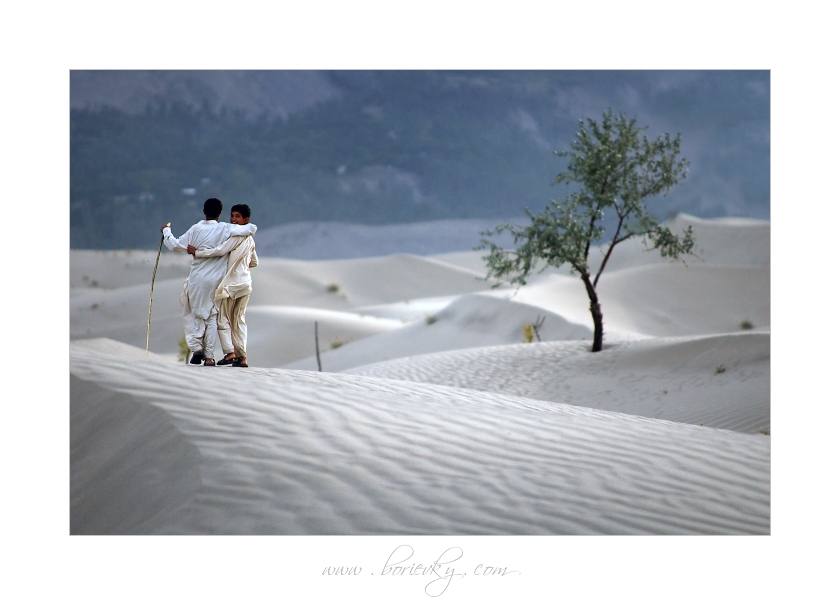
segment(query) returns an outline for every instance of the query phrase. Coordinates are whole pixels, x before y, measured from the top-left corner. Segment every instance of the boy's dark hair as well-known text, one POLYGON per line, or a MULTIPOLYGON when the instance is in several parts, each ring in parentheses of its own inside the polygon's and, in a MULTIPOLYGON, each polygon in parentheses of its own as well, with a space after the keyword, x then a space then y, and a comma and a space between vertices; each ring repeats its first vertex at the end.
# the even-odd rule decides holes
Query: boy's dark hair
POLYGON ((203 208, 203 211, 206 216, 212 218, 218 218, 221 214, 223 208, 223 204, 219 199, 215 198, 210 198, 205 201, 203 208))
POLYGON ((251 210, 247 204, 236 204, 231 207, 231 214, 234 212, 239 212, 243 218, 250 218, 251 214, 251 210))

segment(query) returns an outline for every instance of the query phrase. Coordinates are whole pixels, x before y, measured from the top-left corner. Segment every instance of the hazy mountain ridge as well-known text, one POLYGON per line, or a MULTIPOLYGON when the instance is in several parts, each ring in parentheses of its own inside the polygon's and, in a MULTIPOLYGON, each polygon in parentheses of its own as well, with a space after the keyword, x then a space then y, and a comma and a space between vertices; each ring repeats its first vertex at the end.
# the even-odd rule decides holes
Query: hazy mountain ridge
POLYGON ((186 226, 201 218, 201 202, 208 196, 220 197, 226 204, 249 202, 261 227, 311 221, 381 225, 450 219, 483 219, 521 215, 525 205, 537 211, 566 192, 550 183, 564 165, 551 151, 568 147, 580 117, 598 117, 607 106, 634 116, 650 127, 649 135, 682 132, 684 153, 692 163, 688 178, 665 198, 650 205, 663 218, 682 210, 698 216, 735 215, 769 219, 769 72, 255 72, 71 72, 71 246, 77 248, 154 247, 157 226, 167 221, 186 226))
POLYGON ((217 114, 224 110, 242 112, 249 118, 264 116, 271 118, 287 118, 289 114, 330 98, 340 96, 340 90, 334 86, 324 72, 310 71, 224 71, 218 70, 148 71, 87 71, 75 70, 70 72, 71 109, 82 109, 110 107, 132 114, 143 114, 148 106, 165 106, 182 102, 198 110, 206 105, 217 114))

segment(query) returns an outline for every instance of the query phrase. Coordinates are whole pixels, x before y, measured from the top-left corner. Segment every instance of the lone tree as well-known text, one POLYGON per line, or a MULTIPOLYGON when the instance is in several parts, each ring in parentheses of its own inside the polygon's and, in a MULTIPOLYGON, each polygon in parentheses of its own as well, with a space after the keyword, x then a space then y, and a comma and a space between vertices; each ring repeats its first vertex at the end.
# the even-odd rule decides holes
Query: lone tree
POLYGON ((646 128, 637 126, 636 121, 608 110, 600 123, 590 119, 580 121, 580 130, 570 145, 570 151, 554 152, 557 157, 569 157, 567 168, 556 177, 555 182, 578 185, 577 190, 566 196, 560 204, 552 200, 543 213, 536 215, 526 208, 531 224, 524 227, 508 223, 480 234, 488 237, 508 231, 514 237, 515 251, 504 250, 483 236, 479 249, 489 249, 489 254, 483 257, 488 267, 487 279, 504 279, 513 284, 524 285, 528 276, 543 262, 538 272, 568 263, 573 274, 578 274, 585 285, 594 326, 592 352, 601 351, 603 343, 603 317, 596 289, 600 278, 615 246, 633 237, 641 237, 651 250, 658 249, 663 257, 677 258, 692 251, 694 239, 691 227, 685 230, 681 238, 650 216, 643 200, 665 193, 687 175, 688 160, 679 157, 680 135, 672 139, 667 133, 652 141, 642 133, 646 128), (607 215, 617 218, 616 229, 606 244, 604 256, 593 277, 589 262, 590 247, 601 242, 605 231, 604 221, 607 215))

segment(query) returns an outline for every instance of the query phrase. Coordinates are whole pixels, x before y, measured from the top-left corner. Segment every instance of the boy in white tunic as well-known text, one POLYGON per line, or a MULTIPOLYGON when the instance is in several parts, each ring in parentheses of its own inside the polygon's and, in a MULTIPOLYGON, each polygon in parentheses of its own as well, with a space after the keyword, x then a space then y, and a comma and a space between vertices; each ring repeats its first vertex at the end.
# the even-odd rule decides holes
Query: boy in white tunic
MULTIPOLYGON (((187 251, 197 258, 227 257, 227 271, 215 291, 215 300, 219 307, 218 322, 218 336, 225 356, 217 365, 231 365, 235 367, 248 367, 246 354, 247 328, 244 316, 252 288, 250 269, 256 267, 258 263, 253 237, 232 235, 227 241, 216 247, 199 249, 189 245, 187 251)), ((246 225, 250 223, 251 211, 247 204, 232 205, 230 223, 236 225, 246 225)))
MULTIPOLYGON (((226 257, 210 257, 208 258, 193 258, 181 301, 184 306, 184 319, 186 340, 192 354, 190 363, 194 365, 200 364, 204 359, 204 365, 215 365, 214 350, 217 321, 217 309, 214 299, 216 288, 224 276, 227 268, 226 257)), ((171 251, 186 253, 188 246, 212 248, 221 244, 232 235, 252 235, 257 229, 254 224, 238 225, 217 222, 222 210, 222 202, 216 198, 209 198, 205 203, 203 208, 205 219, 194 225, 178 239, 173 236, 169 227, 165 226, 161 227, 166 245, 171 251)))

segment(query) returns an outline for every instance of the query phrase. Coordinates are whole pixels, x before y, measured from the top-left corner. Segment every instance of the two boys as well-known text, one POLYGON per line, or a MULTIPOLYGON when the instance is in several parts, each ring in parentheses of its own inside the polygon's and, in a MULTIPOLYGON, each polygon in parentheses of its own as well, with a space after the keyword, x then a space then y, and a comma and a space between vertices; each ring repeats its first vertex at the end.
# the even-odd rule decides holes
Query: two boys
POLYGON ((250 211, 245 204, 239 205, 237 223, 218 223, 222 208, 222 202, 215 197, 205 201, 203 211, 206 219, 194 225, 178 239, 173 236, 168 226, 161 227, 167 248, 175 252, 190 253, 203 253, 194 255, 181 299, 184 310, 184 320, 186 340, 192 354, 189 364, 211 366, 215 365, 213 336, 221 324, 227 327, 227 341, 220 335, 228 363, 237 356, 233 333, 236 332, 240 360, 239 367, 247 367, 245 356, 244 313, 247 298, 235 305, 225 306, 225 312, 235 314, 220 316, 216 299, 217 291, 224 279, 228 295, 221 298, 231 298, 234 303, 245 294, 251 294, 249 266, 256 266, 256 256, 252 237, 258 228, 250 222, 250 211), (236 238, 230 249, 238 248, 248 239, 247 243, 237 254, 235 263, 232 268, 226 252, 219 252, 232 238, 236 238), (246 276, 242 275, 243 261, 246 276), (249 216, 243 218, 243 212, 249 216))
MULTIPOLYGON (((211 249, 198 249, 188 245, 188 253, 194 254, 196 258, 227 257, 227 271, 215 290, 214 297, 219 306, 218 334, 225 356, 217 365, 231 365, 235 367, 248 367, 246 353, 247 327, 244 320, 245 310, 252 290, 250 270, 259 264, 252 235, 232 235, 227 241, 211 249)), ((238 204, 231 207, 230 224, 242 226, 250 223, 251 210, 247 204, 238 204)))

